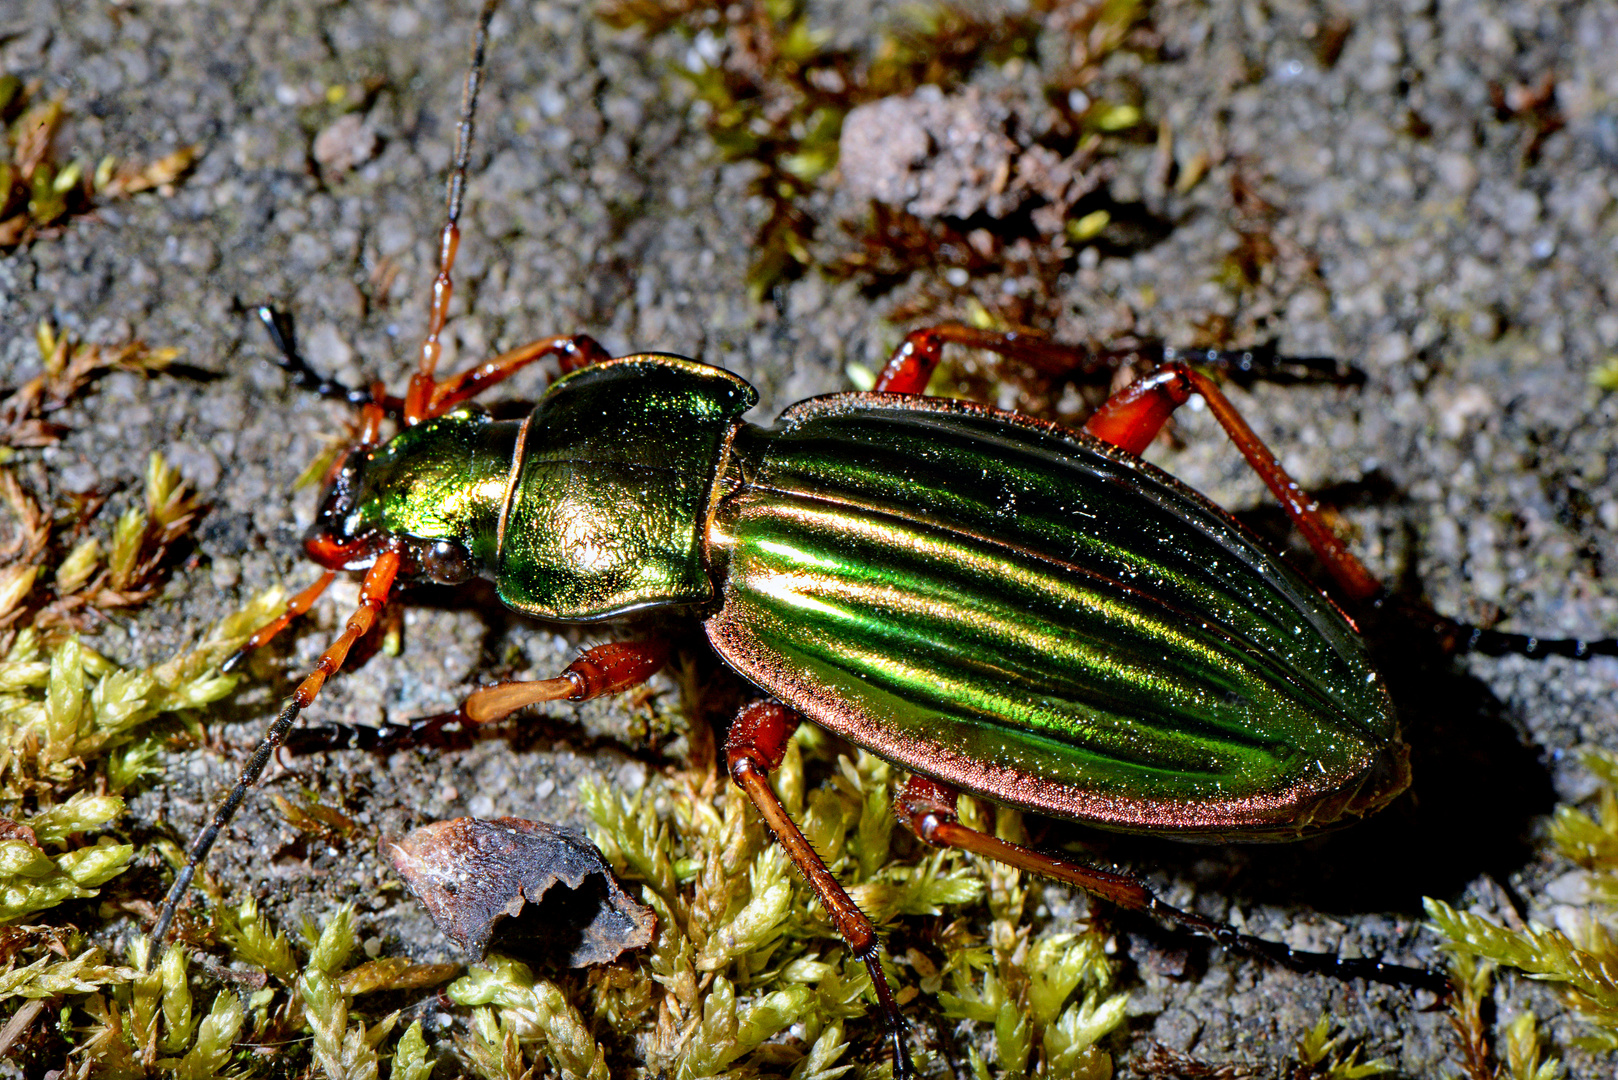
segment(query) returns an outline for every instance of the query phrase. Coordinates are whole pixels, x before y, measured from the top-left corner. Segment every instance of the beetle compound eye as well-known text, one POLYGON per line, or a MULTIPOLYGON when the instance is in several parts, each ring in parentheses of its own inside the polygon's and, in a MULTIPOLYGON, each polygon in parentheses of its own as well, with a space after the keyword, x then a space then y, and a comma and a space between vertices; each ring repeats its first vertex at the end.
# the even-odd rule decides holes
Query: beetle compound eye
POLYGON ((452 585, 467 581, 475 575, 476 569, 470 554, 460 543, 441 539, 422 549, 417 555, 421 573, 438 584, 452 585))

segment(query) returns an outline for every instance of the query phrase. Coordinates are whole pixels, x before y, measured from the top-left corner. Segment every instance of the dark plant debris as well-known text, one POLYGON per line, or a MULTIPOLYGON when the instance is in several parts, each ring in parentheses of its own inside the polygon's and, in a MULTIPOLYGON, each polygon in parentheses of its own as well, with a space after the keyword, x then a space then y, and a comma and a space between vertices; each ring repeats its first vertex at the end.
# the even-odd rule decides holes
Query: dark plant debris
POLYGON ((899 322, 975 307, 996 326, 1049 329, 1057 317, 1058 277, 1073 268, 1076 251, 1087 245, 1111 253, 1138 249, 1161 240, 1172 226, 1138 203, 1120 203, 1109 190, 1118 151, 1127 144, 1161 139, 1146 122, 1140 85, 1130 77, 1107 77, 1103 62, 1121 49, 1154 58, 1159 45, 1142 3, 1107 0, 1099 3, 1054 3, 1037 8, 1043 33, 1071 43, 1062 64, 1044 78, 1038 100, 1011 86, 991 97, 975 88, 926 87, 909 95, 866 105, 851 114, 843 132, 841 167, 844 199, 860 202, 860 217, 842 223, 847 241, 827 254, 822 263, 833 276, 851 277, 875 294, 915 281, 892 315, 899 322), (997 287, 977 290, 972 283, 992 275, 997 287))
POLYGON ((652 35, 673 31, 712 43, 717 54, 694 71, 681 69, 706 112, 707 129, 726 161, 752 161, 760 168, 751 190, 768 207, 757 234, 758 252, 748 282, 756 299, 782 280, 797 276, 815 262, 809 247, 820 225, 804 203, 837 164, 839 137, 845 116, 858 105, 911 92, 922 85, 956 88, 978 64, 1030 53, 1052 9, 1036 4, 1027 13, 983 15, 963 6, 948 5, 912 10, 867 50, 857 51, 831 46, 831 33, 810 24, 802 0, 605 0, 598 12, 615 28, 637 27, 652 35))

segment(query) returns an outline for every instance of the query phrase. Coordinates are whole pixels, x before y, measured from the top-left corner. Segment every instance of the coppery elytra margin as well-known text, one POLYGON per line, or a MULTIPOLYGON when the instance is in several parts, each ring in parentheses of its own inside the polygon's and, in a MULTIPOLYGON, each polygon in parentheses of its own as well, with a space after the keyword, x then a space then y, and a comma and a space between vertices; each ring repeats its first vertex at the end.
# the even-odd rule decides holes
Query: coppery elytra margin
MULTIPOLYGON (((351 389, 313 374, 297 354, 288 322, 261 310, 286 367, 299 384, 363 407, 362 435, 335 469, 305 549, 327 571, 243 648, 257 648, 310 606, 338 571, 365 571, 358 611, 278 716, 216 813, 193 841, 151 933, 159 941, 208 851, 297 718, 375 619, 396 582, 488 576, 513 610, 554 621, 597 622, 660 606, 699 616, 718 655, 772 697, 744 707, 727 737, 728 766, 871 973, 899 1076, 912 1073, 902 1019, 877 959, 877 933, 806 843, 767 782, 803 716, 913 771, 896 808, 923 841, 977 852, 1063 881, 1288 967, 1442 991, 1445 980, 1426 969, 1293 950, 1162 904, 1135 878, 1019 847, 964 827, 954 816, 958 792, 1106 827, 1198 840, 1298 838, 1380 809, 1409 785, 1408 755, 1388 695, 1351 620, 1384 604, 1385 590, 1333 533, 1205 372, 1224 370, 1280 378, 1342 375, 1317 364, 1234 354, 1163 355, 1157 370, 1116 394, 1077 432, 994 408, 921 396, 945 343, 970 345, 1054 372, 1105 369, 1133 359, 1137 351, 1099 352, 949 325, 911 332, 868 393, 830 395, 793 406, 767 431, 740 421, 757 394, 737 376, 681 357, 647 353, 614 359, 584 335, 541 339, 446 380, 436 378, 491 3, 478 22, 421 365, 402 397, 351 389), (1348 615, 1210 502, 1137 456, 1191 394, 1199 394, 1330 572, 1348 615), (496 421, 466 402, 526 365, 552 356, 563 372, 526 420, 496 421), (402 430, 382 440, 390 414, 402 430)), ((639 684, 665 663, 666 644, 638 640, 594 647, 557 678, 489 687, 468 696, 455 720, 483 725, 541 700, 582 700, 639 684)), ((1618 654, 1618 643, 1500 635, 1425 612, 1419 615, 1448 650, 1581 657, 1618 654)), ((384 736, 395 745, 423 734, 437 719, 384 736)))

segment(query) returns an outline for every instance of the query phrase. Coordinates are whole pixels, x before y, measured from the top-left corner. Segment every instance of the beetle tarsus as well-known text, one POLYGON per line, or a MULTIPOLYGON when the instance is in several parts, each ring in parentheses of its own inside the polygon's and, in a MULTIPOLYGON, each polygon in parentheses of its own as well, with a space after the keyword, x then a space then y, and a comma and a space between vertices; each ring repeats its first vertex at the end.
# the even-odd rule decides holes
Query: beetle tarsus
POLYGON ((908 1026, 905 1022, 880 964, 880 948, 873 947, 860 958, 865 963, 877 996, 885 1027, 893 1049, 893 1080, 915 1077, 916 1072, 909 1050, 908 1041, 908 1026))
POLYGON ((434 716, 404 724, 387 721, 377 725, 331 723, 297 729, 291 732, 283 744, 287 752, 296 756, 328 751, 351 750, 386 753, 405 748, 427 741, 451 720, 456 718, 456 714, 443 714, 447 720, 434 716))
POLYGON ((1463 623, 1455 623, 1454 652, 1463 653, 1469 652, 1487 656, 1519 655, 1531 658, 1554 656, 1583 660, 1601 656, 1618 656, 1618 639, 1559 639, 1490 630, 1463 623))
POLYGON ((1153 897, 1148 912, 1193 933, 1214 941, 1225 949, 1242 953, 1305 974, 1320 974, 1346 981, 1358 979, 1406 989, 1419 989, 1442 995, 1448 992, 1450 984, 1447 975, 1429 968, 1408 966, 1367 958, 1355 958, 1295 949, 1284 944, 1253 936, 1171 906, 1153 897))
POLYGON ((275 364, 287 372, 296 386, 326 398, 343 401, 355 407, 373 403, 374 399, 371 389, 354 389, 336 380, 317 374, 297 350, 293 320, 288 313, 268 305, 255 308, 255 313, 276 348, 275 364))
POLYGON ((1378 619, 1389 631, 1405 626, 1413 626, 1430 634, 1440 651, 1447 655, 1473 653, 1486 656, 1516 655, 1537 659, 1553 656, 1577 660, 1618 656, 1618 638, 1558 638, 1498 631, 1449 618, 1434 612, 1422 602, 1391 595, 1378 596, 1373 606, 1378 619))
POLYGON ((1319 356, 1293 356, 1280 354, 1276 344, 1272 341, 1242 349, 1184 349, 1161 347, 1160 362, 1177 361, 1216 372, 1245 387, 1260 381, 1284 385, 1302 384, 1363 385, 1366 380, 1365 372, 1333 357, 1319 356))

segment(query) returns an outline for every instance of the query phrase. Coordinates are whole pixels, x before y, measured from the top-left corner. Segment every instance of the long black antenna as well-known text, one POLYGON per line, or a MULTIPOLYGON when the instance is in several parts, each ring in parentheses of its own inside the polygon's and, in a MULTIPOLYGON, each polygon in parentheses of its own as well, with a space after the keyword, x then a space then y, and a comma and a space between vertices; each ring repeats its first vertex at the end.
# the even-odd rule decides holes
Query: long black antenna
MULTIPOLYGON (((324 679, 339 668, 349 645, 375 618, 390 587, 399 561, 396 553, 385 555, 367 576, 361 592, 361 607, 343 634, 323 656, 316 669, 281 710, 244 767, 235 785, 188 846, 186 860, 165 898, 149 937, 149 962, 167 935, 179 906, 221 832, 234 817, 250 788, 258 782, 276 749, 281 745, 299 713, 311 703, 324 679)), ((472 61, 464 84, 454 165, 448 182, 446 235, 453 233, 461 211, 474 129, 474 116, 484 71, 489 25, 499 0, 486 0, 479 14, 472 61)), ((268 308, 258 313, 296 379, 298 367, 307 368, 297 357, 289 322, 283 322, 268 308)), ((444 304, 434 303, 435 315, 447 304, 447 263, 441 260, 439 279, 435 281, 435 293, 442 289, 444 304)), ((318 376, 308 373, 316 391, 333 396, 350 392, 334 383, 325 388, 318 376)))

